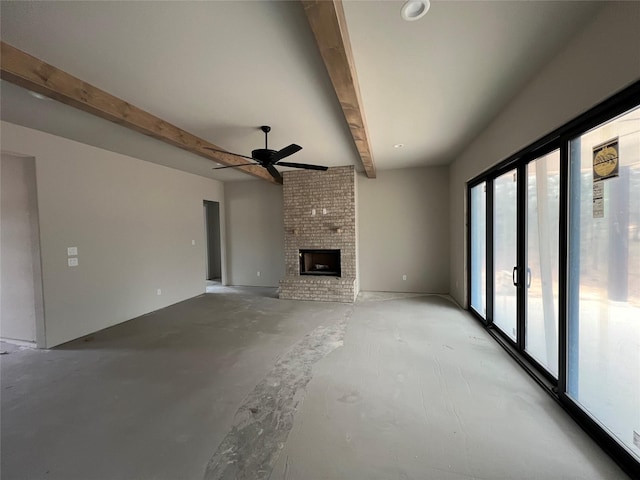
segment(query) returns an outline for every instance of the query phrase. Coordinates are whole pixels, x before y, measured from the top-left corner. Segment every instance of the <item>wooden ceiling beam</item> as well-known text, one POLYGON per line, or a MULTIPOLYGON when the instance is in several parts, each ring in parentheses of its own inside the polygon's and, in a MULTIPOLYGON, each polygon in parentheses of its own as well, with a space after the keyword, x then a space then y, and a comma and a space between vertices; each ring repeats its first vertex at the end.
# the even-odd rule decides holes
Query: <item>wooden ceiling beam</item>
MULTIPOLYGON (((1 78, 29 90, 46 96, 76 108, 126 127, 215 162, 228 166, 246 163, 244 159, 228 154, 209 151, 206 147, 219 150, 223 149, 135 106, 96 87, 87 83, 4 42, 1 42, 0 60, 1 68, 1 78)), ((264 168, 254 165, 238 167, 239 170, 272 183, 278 183, 264 168)))
POLYGON ((320 52, 323 59, 361 159, 366 175, 370 178, 376 178, 376 171, 368 138, 366 121, 350 42, 343 7, 341 0, 301 0, 308 20, 316 40, 320 52))

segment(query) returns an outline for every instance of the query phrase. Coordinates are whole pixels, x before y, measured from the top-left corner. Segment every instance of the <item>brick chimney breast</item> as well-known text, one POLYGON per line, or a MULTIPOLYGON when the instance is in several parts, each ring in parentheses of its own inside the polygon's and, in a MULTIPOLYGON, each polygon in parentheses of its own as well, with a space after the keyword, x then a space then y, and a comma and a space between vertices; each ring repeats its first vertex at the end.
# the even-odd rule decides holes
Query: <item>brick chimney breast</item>
POLYGON ((283 172, 285 251, 285 276, 280 283, 280 298, 285 299, 345 302, 352 303, 357 293, 356 284, 356 266, 357 262, 356 237, 355 173, 353 166, 330 168, 326 171, 300 170, 283 172), (341 270, 339 277, 323 275, 300 275, 300 250, 325 250, 339 250, 341 270))

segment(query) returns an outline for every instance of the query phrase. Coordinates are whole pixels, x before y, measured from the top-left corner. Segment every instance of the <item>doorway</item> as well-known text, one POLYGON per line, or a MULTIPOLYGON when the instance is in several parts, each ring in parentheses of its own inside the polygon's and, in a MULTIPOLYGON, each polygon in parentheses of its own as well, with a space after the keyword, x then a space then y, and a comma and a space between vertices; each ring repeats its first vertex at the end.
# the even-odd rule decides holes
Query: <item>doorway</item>
POLYGON ((45 340, 41 262, 40 258, 39 223, 36 184, 35 158, 2 153, 0 160, 0 256, 2 260, 0 267, 0 334, 3 340, 14 343, 45 348, 45 340))
POLYGON ((205 231, 206 237, 206 252, 207 260, 206 281, 221 284, 222 272, 220 230, 220 207, 219 202, 204 200, 205 231))

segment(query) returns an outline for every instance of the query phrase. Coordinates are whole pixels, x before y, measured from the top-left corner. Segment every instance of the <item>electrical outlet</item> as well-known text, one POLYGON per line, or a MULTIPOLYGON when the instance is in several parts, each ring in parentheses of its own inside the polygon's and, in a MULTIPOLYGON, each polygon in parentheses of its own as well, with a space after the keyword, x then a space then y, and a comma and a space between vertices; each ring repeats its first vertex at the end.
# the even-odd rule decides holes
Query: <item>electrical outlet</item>
POLYGON ((323 215, 326 215, 327 213, 327 209, 325 208, 324 207, 322 211, 323 215))
POLYGON ((402 280, 405 281, 407 280, 407 276, 406 274, 402 276, 402 280))
POLYGON ((78 255, 78 251, 77 247, 68 247, 67 252, 68 256, 76 256, 78 255))
POLYGON ((313 217, 314 216, 316 215, 316 210, 314 209, 313 208, 311 213, 313 217))
POLYGON ((162 295, 162 291, 161 289, 157 289, 157 296, 161 296, 162 295))
POLYGON ((259 271, 257 271, 257 276, 260 277, 261 276, 261 272, 259 271))
POLYGON ((196 241, 194 240, 191 241, 192 246, 195 246, 196 245, 196 241))
POLYGON ((68 258, 68 266, 70 267, 74 267, 78 266, 78 258, 76 257, 71 257, 73 258, 68 258))

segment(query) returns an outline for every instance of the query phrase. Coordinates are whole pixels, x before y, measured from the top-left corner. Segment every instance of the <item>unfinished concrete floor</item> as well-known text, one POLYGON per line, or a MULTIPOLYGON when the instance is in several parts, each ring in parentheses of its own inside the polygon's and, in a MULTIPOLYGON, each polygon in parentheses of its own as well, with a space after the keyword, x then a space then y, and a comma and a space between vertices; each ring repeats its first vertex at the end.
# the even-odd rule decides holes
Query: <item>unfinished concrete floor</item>
POLYGON ((437 296, 363 294, 355 305, 278 300, 274 289, 218 288, 207 294, 48 351, 22 349, 3 344, 1 391, 1 479, 282 479, 571 479, 626 478, 624 474, 467 314, 446 299, 437 296))

